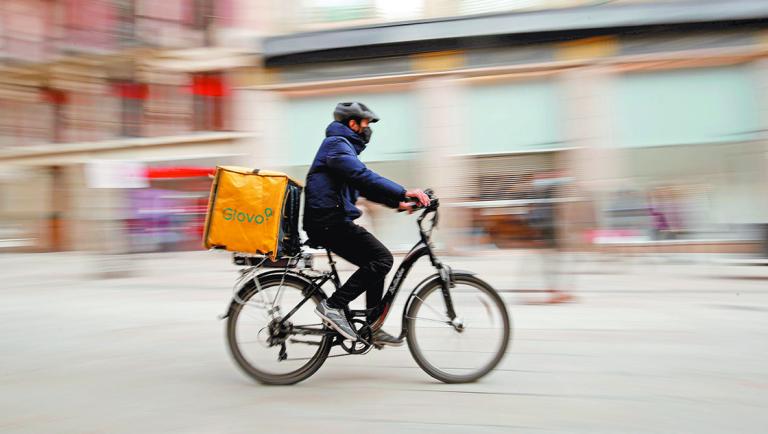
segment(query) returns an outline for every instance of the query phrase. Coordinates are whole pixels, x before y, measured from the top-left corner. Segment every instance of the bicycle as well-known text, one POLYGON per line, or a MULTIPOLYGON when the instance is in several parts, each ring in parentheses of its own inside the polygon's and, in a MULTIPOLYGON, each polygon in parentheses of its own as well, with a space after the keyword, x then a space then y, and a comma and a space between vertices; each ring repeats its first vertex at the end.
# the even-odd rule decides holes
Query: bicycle
POLYGON ((235 255, 235 264, 249 266, 243 270, 235 286, 235 294, 222 318, 227 318, 226 335, 229 349, 238 366, 247 374, 262 384, 289 385, 309 378, 324 364, 333 347, 339 346, 348 356, 365 354, 373 348, 371 332, 382 325, 388 316, 404 281, 412 267, 422 257, 427 256, 437 272, 423 280, 411 291, 404 308, 400 338, 406 339, 410 353, 421 368, 432 377, 446 383, 464 383, 476 381, 494 369, 506 353, 511 333, 511 322, 503 300, 491 286, 468 271, 453 270, 437 258, 430 240, 433 230, 437 227, 439 200, 428 189, 430 201, 417 220, 420 238, 402 261, 380 303, 373 309, 349 310, 350 319, 358 334, 358 341, 345 340, 333 329, 324 325, 313 311, 316 305, 328 297, 321 287, 330 281, 337 290, 341 284, 332 253, 326 248, 330 271, 321 271, 313 269, 313 256, 303 251, 294 257, 282 259, 278 264, 282 269, 267 271, 261 269, 267 259, 260 257, 235 255), (459 339, 469 336, 468 340, 453 352, 445 348, 445 343, 456 343, 459 339), (472 357, 481 358, 477 366, 466 367, 472 357), (256 355, 253 348, 266 353, 256 355), (296 269, 302 260, 305 267, 296 269), (366 318, 376 318, 370 324, 366 318))

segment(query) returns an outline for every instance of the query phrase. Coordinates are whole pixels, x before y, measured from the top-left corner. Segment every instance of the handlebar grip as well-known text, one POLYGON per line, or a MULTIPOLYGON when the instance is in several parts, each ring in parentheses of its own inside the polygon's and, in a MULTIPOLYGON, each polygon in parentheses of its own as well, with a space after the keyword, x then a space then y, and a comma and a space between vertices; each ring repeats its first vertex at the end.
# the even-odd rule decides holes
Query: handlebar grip
POLYGON ((417 198, 406 198, 405 202, 418 204, 418 205, 413 208, 416 209, 422 209, 428 207, 436 206, 439 205, 439 199, 433 196, 430 196, 430 204, 427 206, 423 206, 419 204, 419 201, 417 198))
MULTIPOLYGON (((423 191, 428 197, 433 205, 437 200, 436 194, 435 196, 433 189, 429 188, 423 191)), ((417 198, 410 197, 406 197, 404 202, 418 202, 417 198)))

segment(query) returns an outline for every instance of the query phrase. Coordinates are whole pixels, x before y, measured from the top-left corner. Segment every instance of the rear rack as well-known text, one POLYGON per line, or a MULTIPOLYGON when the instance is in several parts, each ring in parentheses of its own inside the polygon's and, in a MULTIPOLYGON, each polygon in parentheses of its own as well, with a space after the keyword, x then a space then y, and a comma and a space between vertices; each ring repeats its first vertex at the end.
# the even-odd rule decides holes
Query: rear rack
POLYGON ((283 257, 273 261, 268 257, 264 255, 260 255, 243 253, 233 253, 233 263, 237 266, 267 268, 281 268, 286 269, 291 268, 295 268, 302 264, 304 268, 312 268, 313 264, 313 255, 305 252, 300 252, 298 255, 290 257, 283 257))

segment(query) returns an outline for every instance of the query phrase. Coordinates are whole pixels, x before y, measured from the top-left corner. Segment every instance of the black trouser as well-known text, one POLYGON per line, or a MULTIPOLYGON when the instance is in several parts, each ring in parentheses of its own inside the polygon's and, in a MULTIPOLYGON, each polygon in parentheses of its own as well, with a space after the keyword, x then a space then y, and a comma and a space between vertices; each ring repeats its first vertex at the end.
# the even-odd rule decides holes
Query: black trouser
POLYGON ((315 243, 320 244, 339 256, 360 268, 328 299, 328 306, 334 308, 343 308, 365 291, 367 309, 375 308, 381 300, 383 293, 385 277, 392 267, 393 263, 393 256, 383 244, 364 228, 351 222, 346 222, 317 228, 306 228, 309 238, 315 243))

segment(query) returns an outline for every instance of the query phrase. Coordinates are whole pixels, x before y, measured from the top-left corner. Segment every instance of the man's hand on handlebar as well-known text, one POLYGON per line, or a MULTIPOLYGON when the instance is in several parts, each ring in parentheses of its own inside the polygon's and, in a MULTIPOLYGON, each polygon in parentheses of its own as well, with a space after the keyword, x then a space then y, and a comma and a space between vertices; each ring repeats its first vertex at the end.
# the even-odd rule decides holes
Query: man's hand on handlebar
POLYGON ((428 195, 423 191, 419 189, 407 190, 405 194, 406 202, 411 202, 407 199, 410 198, 417 199, 413 202, 417 202, 420 207, 426 207, 430 205, 430 199, 428 195))
POLYGON ((418 204, 415 202, 400 202, 398 208, 398 212, 406 211, 410 214, 412 214, 415 210, 416 209, 418 204))
POLYGON ((431 202, 429 196, 420 189, 414 189, 412 190, 408 190, 405 194, 406 200, 400 203, 398 207, 398 211, 406 211, 411 215, 417 208, 429 206, 431 202))

